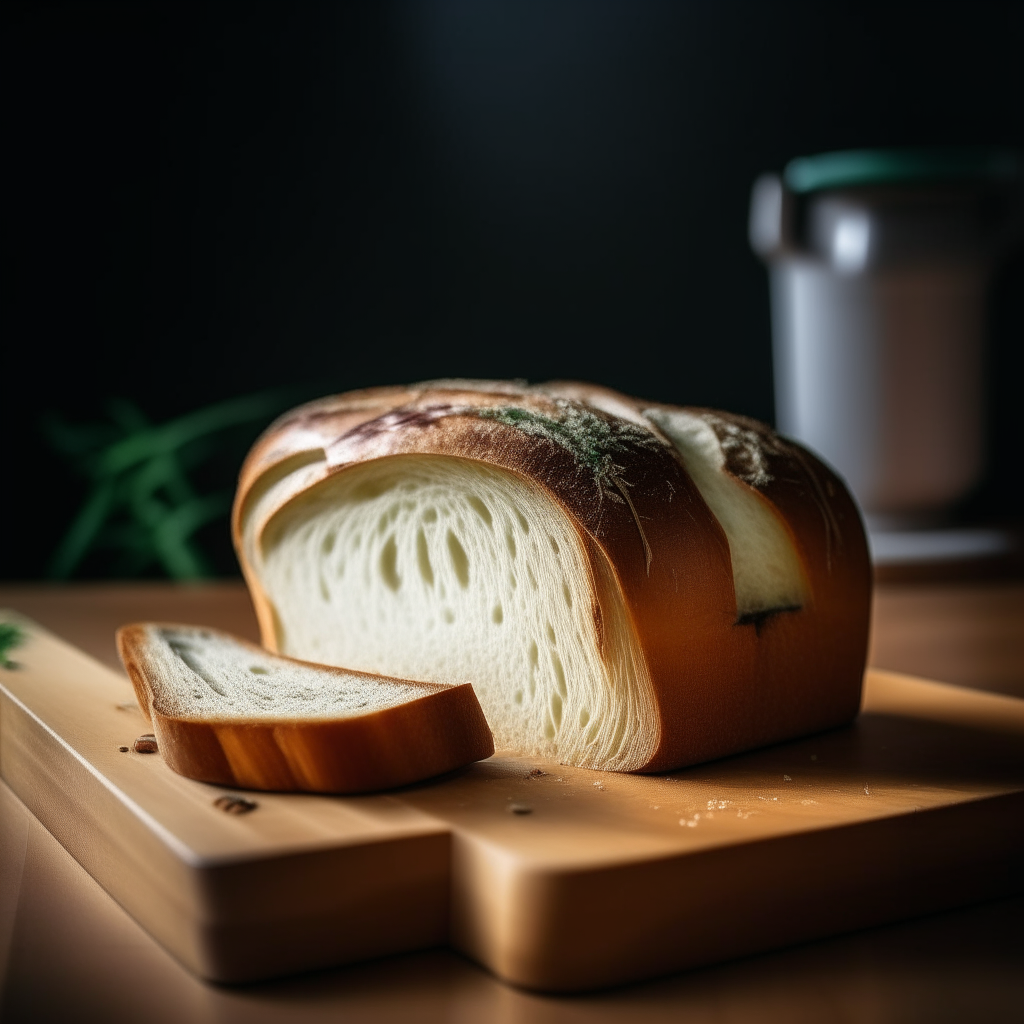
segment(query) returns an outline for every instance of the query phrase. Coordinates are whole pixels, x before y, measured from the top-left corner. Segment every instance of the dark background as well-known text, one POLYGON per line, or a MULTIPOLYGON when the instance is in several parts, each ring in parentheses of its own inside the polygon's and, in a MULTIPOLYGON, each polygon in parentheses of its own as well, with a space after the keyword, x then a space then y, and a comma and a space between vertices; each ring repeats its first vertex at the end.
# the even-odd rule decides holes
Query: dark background
MULTIPOLYGON (((86 493, 87 483, 46 438, 45 416, 82 424, 103 422, 110 398, 129 398, 157 422, 224 398, 282 386, 289 401, 360 386, 446 376, 587 378, 654 399, 724 407, 771 421, 773 415, 766 273, 746 244, 747 200, 753 178, 797 155, 855 146, 1024 143, 1024 5, 614 0, 381 0, 367 3, 6 4, 3 15, 6 284, 3 306, 3 578, 37 578, 86 493)), ((1022 514, 1023 438, 1017 419, 1024 375, 1020 256, 1000 278, 993 306, 992 407, 994 468, 964 514, 997 520, 1022 514)), ((228 486, 258 423, 230 432, 196 477, 198 487, 228 486)), ((224 521, 202 534, 218 572, 234 572, 224 521)), ((81 569, 87 576, 111 571, 97 559, 81 569)))

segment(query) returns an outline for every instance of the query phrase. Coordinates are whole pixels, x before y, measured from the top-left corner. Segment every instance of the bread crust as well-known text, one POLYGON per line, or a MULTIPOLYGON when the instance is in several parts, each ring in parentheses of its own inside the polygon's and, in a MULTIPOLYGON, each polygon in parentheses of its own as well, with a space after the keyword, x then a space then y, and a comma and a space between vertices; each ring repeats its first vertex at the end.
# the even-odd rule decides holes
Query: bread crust
POLYGON ((270 520, 293 499, 327 477, 372 460, 417 453, 475 460, 503 468, 539 484, 566 512, 596 564, 594 575, 615 581, 650 676, 654 706, 652 754, 631 770, 655 773, 846 723, 857 714, 867 647, 871 577, 865 537, 858 510, 841 480, 815 456, 753 420, 699 409, 682 410, 703 417, 725 442, 726 470, 778 514, 795 544, 811 593, 801 609, 741 619, 737 616, 729 543, 673 446, 643 412, 680 408, 641 401, 605 388, 573 381, 530 387, 502 382, 437 382, 413 387, 371 389, 313 403, 281 418, 257 443, 242 472, 233 521, 236 546, 259 616, 265 645, 276 648, 272 611, 251 563, 254 548, 270 520), (296 487, 277 494, 252 518, 253 494, 286 460, 312 456, 317 460, 296 487), (560 437, 558 423, 576 424, 578 437, 560 437))
MULTIPOLYGON (((166 714, 154 705, 150 661, 153 630, 191 628, 169 623, 136 623, 121 628, 117 634, 118 649, 144 714, 151 721, 163 759, 177 773, 205 783, 260 790, 341 793, 359 793, 393 788, 436 776, 492 755, 494 748, 490 731, 471 685, 411 683, 424 693, 417 699, 361 715, 335 719, 194 717, 166 714)), ((371 675, 317 665, 316 670, 375 679, 371 675)), ((231 642, 265 655, 261 648, 232 636, 231 642)), ((277 654, 278 658, 303 666, 309 664, 277 654)))

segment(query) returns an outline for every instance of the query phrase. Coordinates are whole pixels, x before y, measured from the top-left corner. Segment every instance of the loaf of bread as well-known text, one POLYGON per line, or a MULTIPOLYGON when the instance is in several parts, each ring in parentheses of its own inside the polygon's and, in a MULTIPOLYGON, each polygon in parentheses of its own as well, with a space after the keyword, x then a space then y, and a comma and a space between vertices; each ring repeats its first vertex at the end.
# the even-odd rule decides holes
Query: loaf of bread
POLYGON ((544 385, 458 380, 354 392, 313 402, 282 417, 256 443, 243 468, 233 514, 235 542, 267 647, 299 658, 371 672, 475 688, 499 748, 591 768, 650 772, 670 769, 845 723, 857 714, 867 643, 871 574, 860 515, 841 480, 814 456, 758 423, 732 414, 646 403, 601 387, 565 381, 544 385))
POLYGON ((142 623, 123 627, 116 636, 121 657, 134 686, 139 705, 153 725, 158 747, 172 770, 200 781, 255 789, 347 793, 385 789, 425 779, 491 755, 494 744, 472 686, 411 682, 311 664, 276 655, 225 633, 198 626, 142 623))

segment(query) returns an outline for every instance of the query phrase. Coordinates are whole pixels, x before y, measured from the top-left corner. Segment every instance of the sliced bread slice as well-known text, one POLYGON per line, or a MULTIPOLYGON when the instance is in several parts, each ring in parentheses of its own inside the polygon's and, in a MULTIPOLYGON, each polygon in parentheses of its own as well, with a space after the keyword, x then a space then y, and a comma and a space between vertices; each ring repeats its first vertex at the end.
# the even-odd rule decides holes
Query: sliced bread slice
POLYGON ((117 635, 118 648, 141 707, 153 725, 160 752, 174 772, 205 782, 263 790, 353 793, 385 789, 422 780, 492 755, 494 742, 472 686, 414 682, 309 663, 274 654, 234 636, 205 627, 157 623, 137 623, 120 628, 117 635))

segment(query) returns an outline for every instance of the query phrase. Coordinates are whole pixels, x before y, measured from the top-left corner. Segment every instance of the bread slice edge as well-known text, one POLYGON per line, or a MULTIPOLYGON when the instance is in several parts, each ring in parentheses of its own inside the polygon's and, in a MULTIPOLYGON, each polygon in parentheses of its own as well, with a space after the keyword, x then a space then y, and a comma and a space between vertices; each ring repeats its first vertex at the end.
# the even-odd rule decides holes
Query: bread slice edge
POLYGON ((142 710, 152 724, 163 759, 179 775, 223 786, 278 791, 354 793, 382 790, 421 781, 492 755, 494 742, 471 684, 452 685, 394 680, 274 655, 247 641, 216 630, 173 623, 134 623, 117 630, 117 646, 142 710), (415 687, 422 695, 394 705, 340 718, 265 716, 195 716, 163 712, 154 700, 153 676, 156 668, 157 631, 197 629, 293 667, 415 687))

